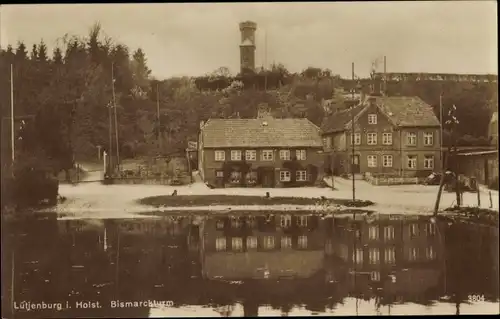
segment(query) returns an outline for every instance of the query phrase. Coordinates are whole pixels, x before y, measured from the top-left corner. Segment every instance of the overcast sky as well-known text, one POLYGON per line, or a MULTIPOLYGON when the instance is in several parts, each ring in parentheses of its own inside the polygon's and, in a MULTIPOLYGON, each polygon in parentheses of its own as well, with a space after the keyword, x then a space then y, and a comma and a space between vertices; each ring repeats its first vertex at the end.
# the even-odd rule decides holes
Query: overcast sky
POLYGON ((50 49, 56 46, 57 39, 65 34, 86 35, 93 22, 100 21, 105 33, 133 50, 140 47, 145 51, 154 76, 161 78, 177 75, 201 75, 226 65, 234 73, 239 72, 239 21, 252 20, 258 24, 256 36, 257 46, 256 54, 257 66, 264 64, 266 36, 267 32, 267 63, 280 62, 293 72, 312 66, 327 68, 343 76, 351 76, 351 62, 355 63, 357 76, 368 75, 372 61, 386 54, 388 72, 497 73, 497 7, 495 1, 475 1, 419 2, 284 3, 126 4, 85 4, 3 5, 0 10, 1 45, 11 44, 15 46, 22 39, 29 48, 43 39, 50 49))

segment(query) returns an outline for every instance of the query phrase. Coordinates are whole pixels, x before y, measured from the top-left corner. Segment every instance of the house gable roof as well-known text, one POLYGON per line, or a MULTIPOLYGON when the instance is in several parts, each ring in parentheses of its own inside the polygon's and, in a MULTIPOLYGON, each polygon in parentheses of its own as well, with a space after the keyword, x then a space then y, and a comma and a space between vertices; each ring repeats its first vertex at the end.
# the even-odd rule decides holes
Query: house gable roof
POLYGON ((270 118, 250 119, 211 119, 206 122, 202 129, 203 147, 212 148, 245 147, 322 147, 322 142, 319 133, 319 128, 307 119, 303 118, 291 119, 277 119, 269 117, 270 118))
POLYGON ((379 109, 395 127, 439 127, 440 124, 431 106, 426 103, 418 97, 384 96, 369 96, 362 103, 357 105, 350 109, 334 113, 324 120, 321 127, 323 133, 331 133, 344 131, 350 127, 352 116, 351 110, 355 115, 355 122, 372 105, 376 105, 379 109))
POLYGON ((379 109, 390 117, 397 126, 402 127, 420 127, 431 126, 439 127, 440 123, 431 106, 418 97, 414 96, 410 97, 404 96, 393 96, 389 97, 383 96, 375 97, 375 102, 379 109))

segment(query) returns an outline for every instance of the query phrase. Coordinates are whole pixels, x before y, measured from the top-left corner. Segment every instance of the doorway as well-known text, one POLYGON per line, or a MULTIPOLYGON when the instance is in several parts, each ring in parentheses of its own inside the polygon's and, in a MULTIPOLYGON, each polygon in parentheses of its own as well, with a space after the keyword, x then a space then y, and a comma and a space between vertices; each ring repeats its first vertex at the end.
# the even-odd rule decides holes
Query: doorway
POLYGON ((360 156, 358 155, 350 155, 351 165, 351 169, 349 173, 357 174, 360 173, 360 156))

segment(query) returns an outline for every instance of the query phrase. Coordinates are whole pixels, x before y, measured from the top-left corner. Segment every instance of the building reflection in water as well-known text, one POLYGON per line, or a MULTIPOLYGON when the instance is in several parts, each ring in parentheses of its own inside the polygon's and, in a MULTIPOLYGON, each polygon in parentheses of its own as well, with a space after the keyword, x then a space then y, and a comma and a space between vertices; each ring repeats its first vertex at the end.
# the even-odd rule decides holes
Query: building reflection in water
POLYGON ((14 267, 3 267, 3 309, 12 309, 12 300, 52 303, 60 302, 72 305, 72 309, 23 312, 15 309, 15 317, 147 317, 163 310, 163 315, 187 315, 191 312, 205 311, 211 315, 230 316, 238 315, 253 316, 269 314, 303 314, 335 312, 354 300, 353 315, 370 300, 372 309, 361 309, 363 313, 391 312, 391 307, 411 303, 434 307, 442 303, 455 304, 458 312, 470 294, 483 295, 490 301, 498 301, 498 229, 461 224, 433 223, 429 217, 355 214, 333 217, 272 212, 256 216, 245 215, 193 216, 171 216, 159 218, 111 220, 33 220, 11 225, 9 233, 4 235, 4 264, 14 267), (111 301, 152 301, 143 307, 113 308, 111 301), (76 302, 99 301, 102 308, 75 309, 76 302), (174 303, 163 306, 153 301, 174 303))

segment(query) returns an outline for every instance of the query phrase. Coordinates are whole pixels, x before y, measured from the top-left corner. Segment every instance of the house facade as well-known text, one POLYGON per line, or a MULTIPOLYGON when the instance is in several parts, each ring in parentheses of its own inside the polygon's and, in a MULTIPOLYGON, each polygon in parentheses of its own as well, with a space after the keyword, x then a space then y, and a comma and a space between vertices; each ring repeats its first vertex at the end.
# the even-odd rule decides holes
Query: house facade
POLYGON ((420 177, 428 176, 431 172, 440 170, 441 157, 440 142, 440 124, 431 107, 417 97, 403 97, 369 96, 361 103, 349 109, 337 112, 329 116, 322 124, 322 136, 325 152, 329 155, 325 165, 329 165, 336 175, 344 174, 381 175, 393 176, 420 177))
POLYGON ((239 187, 246 186, 279 187, 312 185, 322 179, 323 168, 322 167, 323 159, 321 138, 319 134, 319 128, 307 119, 277 119, 265 114, 256 119, 211 119, 201 124, 199 138, 199 169, 201 177, 206 183, 216 187, 239 187))

